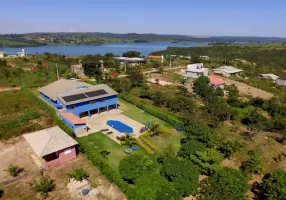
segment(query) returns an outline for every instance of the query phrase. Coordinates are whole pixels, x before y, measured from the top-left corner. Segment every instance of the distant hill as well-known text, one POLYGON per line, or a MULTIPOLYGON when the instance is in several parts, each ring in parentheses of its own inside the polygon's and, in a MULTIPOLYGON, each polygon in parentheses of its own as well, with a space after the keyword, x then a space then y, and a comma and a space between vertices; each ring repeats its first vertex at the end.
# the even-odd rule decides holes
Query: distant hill
POLYGON ((181 42, 198 42, 221 43, 254 43, 285 42, 286 38, 270 37, 251 37, 229 36, 215 36, 215 37, 179 35, 167 34, 157 34, 149 33, 145 34, 129 33, 124 34, 114 33, 107 33, 97 32, 69 33, 61 32, 59 33, 38 33, 16 34, 10 34, 0 35, 0 47, 29 46, 37 46, 49 44, 54 45, 95 45, 107 43, 126 42, 149 42, 158 41, 181 42))

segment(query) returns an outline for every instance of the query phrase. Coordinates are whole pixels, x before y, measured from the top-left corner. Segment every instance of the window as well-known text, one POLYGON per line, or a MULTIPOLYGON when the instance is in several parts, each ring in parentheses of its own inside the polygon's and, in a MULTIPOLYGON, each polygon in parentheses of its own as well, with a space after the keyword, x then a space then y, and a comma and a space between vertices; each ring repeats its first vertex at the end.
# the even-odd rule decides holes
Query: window
POLYGON ((69 154, 73 151, 72 150, 71 148, 67 148, 69 149, 65 149, 64 152, 65 156, 67 154, 69 154))
POLYGON ((75 109, 77 107, 74 105, 70 105, 72 106, 68 106, 68 109, 75 109))
POLYGON ((95 104, 96 103, 95 99, 94 101, 90 101, 90 104, 95 104))

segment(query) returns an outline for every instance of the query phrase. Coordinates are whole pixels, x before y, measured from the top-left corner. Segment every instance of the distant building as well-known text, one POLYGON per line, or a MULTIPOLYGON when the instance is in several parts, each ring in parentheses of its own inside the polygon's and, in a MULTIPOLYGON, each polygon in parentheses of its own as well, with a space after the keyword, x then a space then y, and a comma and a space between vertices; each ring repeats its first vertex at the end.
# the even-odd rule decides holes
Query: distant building
POLYGON ((22 51, 21 51, 16 54, 20 57, 24 57, 25 56, 25 52, 23 48, 22 51))
POLYGON ((70 68, 72 72, 78 75, 83 74, 84 74, 84 69, 82 64, 81 63, 76 65, 71 65, 70 68))
POLYGON ((200 56, 201 59, 205 60, 209 60, 209 56, 200 56))
POLYGON ((50 128, 31 133, 22 135, 33 150, 37 156, 41 159, 43 167, 46 168, 54 167, 62 164, 72 159, 76 158, 77 155, 76 150, 76 146, 78 143, 71 137, 61 129, 57 126, 50 128))
POLYGON ((208 68, 204 68, 204 64, 202 63, 194 63, 196 64, 191 64, 187 65, 187 69, 185 71, 185 75, 186 77, 197 78, 201 76, 208 76, 208 68))
MULTIPOLYGON (((33 71, 38 69, 40 67, 36 66, 30 66, 30 71, 33 71)), ((43 65, 42 68, 44 69, 48 69, 48 66, 47 65, 43 65)))
POLYGON ((6 52, 0 52, 0 58, 3 58, 4 57, 4 53, 6 52))
POLYGON ((244 63, 248 62, 247 61, 243 59, 234 59, 234 61, 238 61, 244 63))
POLYGON ((238 69, 231 66, 224 66, 220 67, 216 69, 214 69, 214 73, 218 74, 222 74, 222 75, 227 77, 235 75, 239 75, 243 70, 238 69))
POLYGON ((157 60, 162 62, 162 64, 164 60, 164 56, 163 55, 159 56, 161 55, 158 56, 154 55, 149 55, 148 58, 148 60, 157 60))
POLYGON ((145 58, 139 58, 133 57, 135 58, 123 57, 114 57, 113 59, 121 62, 119 63, 122 64, 122 65, 126 63, 132 66, 136 66, 138 64, 142 64, 147 62, 147 59, 145 58))
POLYGON ((277 78, 275 82, 276 82, 276 84, 284 86, 286 86, 286 77, 281 77, 277 78))
POLYGON ((267 79, 271 80, 276 81, 277 78, 280 78, 274 74, 260 74, 256 76, 258 77, 256 78, 267 79))
POLYGON ((214 88, 216 88, 221 87, 219 88, 224 89, 224 86, 225 82, 220 78, 212 74, 208 76, 208 77, 210 81, 210 86, 214 88))

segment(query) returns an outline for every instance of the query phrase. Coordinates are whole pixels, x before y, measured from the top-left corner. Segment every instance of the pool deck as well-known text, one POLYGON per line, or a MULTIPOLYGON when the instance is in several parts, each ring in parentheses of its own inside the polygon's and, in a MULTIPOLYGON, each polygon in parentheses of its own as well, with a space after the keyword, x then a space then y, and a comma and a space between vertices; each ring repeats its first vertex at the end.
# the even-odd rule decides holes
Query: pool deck
POLYGON ((87 132, 89 133, 80 136, 82 136, 88 135, 88 134, 101 131, 103 129, 108 129, 108 131, 102 132, 106 135, 115 141, 115 142, 119 143, 121 142, 116 139, 117 136, 122 136, 125 134, 119 132, 105 123, 109 120, 116 120, 120 121, 129 126, 133 128, 133 132, 132 135, 137 139, 140 135, 140 129, 146 126, 122 114, 122 111, 118 109, 119 110, 113 109, 115 110, 111 110, 108 112, 104 112, 99 115, 92 115, 92 116, 88 118, 88 117, 83 118, 87 123, 88 127, 92 128, 87 132), (114 132, 111 134, 105 134, 108 132, 114 132))

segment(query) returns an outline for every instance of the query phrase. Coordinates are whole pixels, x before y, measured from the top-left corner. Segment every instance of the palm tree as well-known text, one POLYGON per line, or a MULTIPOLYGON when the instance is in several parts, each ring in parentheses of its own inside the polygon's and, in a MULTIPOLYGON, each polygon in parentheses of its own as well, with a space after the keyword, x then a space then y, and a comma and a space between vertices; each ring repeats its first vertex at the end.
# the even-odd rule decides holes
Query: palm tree
POLYGON ((131 146, 132 146, 133 143, 135 143, 135 139, 134 139, 133 135, 130 134, 126 132, 124 137, 124 141, 126 145, 131 146))
POLYGON ((159 132, 159 128, 160 124, 156 124, 152 123, 150 127, 149 128, 149 129, 151 133, 151 135, 157 135, 161 132, 159 132))

